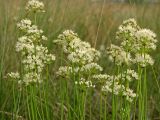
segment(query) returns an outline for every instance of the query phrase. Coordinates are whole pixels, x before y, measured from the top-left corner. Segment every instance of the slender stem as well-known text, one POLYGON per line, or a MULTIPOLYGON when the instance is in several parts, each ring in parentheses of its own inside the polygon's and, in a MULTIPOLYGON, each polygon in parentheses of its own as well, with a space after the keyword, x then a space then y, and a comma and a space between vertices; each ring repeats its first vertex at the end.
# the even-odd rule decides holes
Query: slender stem
POLYGON ((102 102, 102 93, 100 91, 100 120, 101 120, 102 116, 102 107, 103 109, 102 105, 103 107, 102 102))

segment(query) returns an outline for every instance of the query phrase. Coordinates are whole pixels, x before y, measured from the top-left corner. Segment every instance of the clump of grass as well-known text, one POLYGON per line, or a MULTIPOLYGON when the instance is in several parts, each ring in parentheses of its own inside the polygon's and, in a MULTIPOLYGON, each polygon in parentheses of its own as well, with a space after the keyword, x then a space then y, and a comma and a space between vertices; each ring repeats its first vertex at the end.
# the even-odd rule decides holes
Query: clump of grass
MULTIPOLYGON (((55 73, 50 69, 54 69, 50 64, 55 60, 55 56, 51 54, 47 47, 44 46, 47 41, 47 37, 45 37, 43 32, 37 25, 38 15, 45 12, 43 3, 37 0, 29 0, 26 6, 24 18, 17 25, 19 38, 16 44, 16 52, 20 55, 20 60, 18 72, 12 72, 8 74, 9 80, 13 80, 10 83, 12 87, 13 103, 13 107, 11 106, 8 110, 12 112, 12 119, 17 119, 22 118, 30 120, 46 120, 59 119, 63 120, 67 119, 72 120, 76 119, 81 120, 89 119, 91 120, 96 119, 105 120, 110 119, 115 120, 119 119, 124 120, 137 119, 136 116, 140 120, 148 120, 148 116, 147 79, 147 68, 152 68, 157 83, 157 77, 153 68, 154 60, 150 54, 151 50, 155 50, 157 42, 155 33, 148 29, 144 29, 139 26, 134 19, 129 19, 125 21, 120 25, 116 34, 116 40, 121 41, 120 46, 111 44, 104 53, 102 53, 91 46, 89 42, 82 41, 79 36, 71 30, 67 30, 60 34, 57 39, 53 41, 55 46, 61 47, 60 51, 57 52, 57 57, 61 60, 56 62, 60 62, 61 66, 57 65, 59 69, 55 73), (113 71, 109 71, 106 73, 101 65, 101 58, 105 53, 113 65, 113 71), (57 76, 52 80, 49 78, 54 75, 57 76), (55 94, 52 99, 51 93, 55 94), (95 110, 94 106, 98 107, 95 110), (98 109, 97 113, 94 111, 98 109), (111 108, 107 107, 111 105, 111 108)), ((93 42, 95 47, 100 32, 100 24, 103 23, 103 18, 98 25, 98 31, 96 35, 96 41, 93 42)), ((4 115, 11 115, 10 112, 0 112, 0 113, 4 114, 1 119, 5 119, 4 115)), ((65 13, 61 19, 63 21, 65 17, 65 13)), ((47 22, 52 23, 51 19, 47 22)), ((105 59, 104 63, 109 61, 105 59)), ((49 44, 54 44, 49 41, 49 44)), ((105 5, 103 5, 104 10, 105 5)), ((102 12, 101 17, 102 19, 102 12)))
POLYGON ((66 30, 61 34, 59 35, 57 40, 54 40, 54 42, 61 45, 64 55, 63 54, 64 58, 67 54, 67 60, 64 62, 68 65, 62 66, 60 67, 57 73, 58 76, 62 76, 60 77, 65 81, 71 82, 71 85, 74 87, 69 89, 66 85, 63 88, 67 87, 68 90, 65 91, 70 91, 71 89, 73 95, 73 99, 70 100, 69 95, 68 95, 66 99, 69 100, 67 104, 72 105, 70 106, 72 109, 68 111, 72 112, 68 114, 69 118, 67 119, 75 118, 73 119, 78 119, 82 120, 85 119, 86 100, 88 99, 87 95, 90 90, 88 89, 91 89, 95 87, 94 83, 91 78, 92 78, 93 75, 101 71, 102 71, 102 67, 96 63, 100 56, 100 52, 93 48, 91 46, 88 42, 85 42, 80 39, 77 34, 72 31, 68 30, 66 30))
POLYGON ((120 103, 121 113, 120 118, 124 120, 130 120, 132 115, 130 115, 137 111, 131 111, 132 106, 130 105, 136 106, 136 100, 135 103, 133 101, 136 96, 138 97, 138 113, 139 111, 138 118, 140 120, 145 120, 148 118, 147 107, 147 75, 146 68, 149 64, 151 67, 154 63, 154 61, 149 54, 150 51, 156 49, 156 44, 157 42, 155 33, 148 29, 144 29, 139 27, 134 19, 131 19, 124 21, 122 25, 120 25, 118 31, 116 35, 116 39, 118 40, 122 40, 121 45, 120 47, 113 45, 111 45, 111 46, 107 51, 109 55, 109 59, 113 62, 115 67, 115 71, 113 76, 104 76, 107 81, 105 85, 102 89, 103 91, 112 93, 112 120, 117 119, 117 106, 119 106, 115 96, 116 95, 120 96, 120 103), (134 80, 133 79, 137 80, 137 90, 136 94, 129 88, 130 86, 130 82, 134 80), (138 66, 137 70, 138 74, 132 70, 130 68, 134 66, 132 65, 136 65, 138 66))
POLYGON ((37 120, 41 118, 45 118, 49 119, 49 114, 47 102, 48 101, 47 92, 47 87, 44 88, 44 84, 48 84, 48 67, 47 67, 51 62, 55 60, 55 56, 49 53, 47 48, 43 46, 43 41, 46 41, 47 39, 48 38, 43 35, 43 31, 36 26, 37 18, 36 18, 39 13, 44 12, 44 5, 43 3, 36 0, 31 0, 27 3, 26 8, 26 18, 22 19, 17 25, 17 26, 20 31, 20 36, 16 44, 16 50, 20 55, 21 56, 20 61, 21 67, 18 72, 13 73, 13 72, 8 74, 8 76, 17 84, 13 83, 13 96, 14 101, 13 112, 18 115, 19 109, 19 105, 21 102, 22 93, 25 94, 25 99, 27 111, 25 112, 29 113, 26 115, 27 119, 37 120), (44 107, 42 102, 41 101, 39 106, 37 97, 43 97, 44 103, 45 103, 45 107, 44 107), (46 72, 46 78, 44 78, 43 73, 44 69, 46 72), (19 86, 20 91, 14 91, 18 88, 16 87, 19 86), (29 19, 30 16, 33 21, 29 19), (38 107, 41 106, 41 108, 38 107))

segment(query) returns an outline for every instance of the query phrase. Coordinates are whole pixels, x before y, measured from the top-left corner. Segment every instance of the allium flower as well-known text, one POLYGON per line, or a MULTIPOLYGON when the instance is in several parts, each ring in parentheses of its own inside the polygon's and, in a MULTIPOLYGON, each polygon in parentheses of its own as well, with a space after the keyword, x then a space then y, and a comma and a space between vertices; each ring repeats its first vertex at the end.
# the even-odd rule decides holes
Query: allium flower
POLYGON ((12 79, 20 79, 20 76, 18 72, 13 73, 15 72, 10 72, 12 73, 8 73, 7 76, 8 77, 12 79))
POLYGON ((126 82, 124 81, 129 81, 129 82, 134 80, 138 80, 138 75, 134 70, 128 69, 127 70, 123 72, 117 76, 119 80, 123 81, 126 82))
MULTIPOLYGON (((35 38, 35 40, 38 40, 36 38, 39 38, 43 36, 41 36, 43 32, 43 31, 39 29, 38 28, 36 25, 32 25, 32 27, 31 25, 27 31, 27 35, 28 34, 33 36, 30 36, 35 38)), ((44 39, 44 36, 43 37, 44 39)))
POLYGON ((48 52, 47 48, 46 48, 41 45, 42 46, 37 46, 35 47, 34 45, 34 50, 36 50, 32 53, 30 52, 29 54, 27 51, 28 55, 27 56, 23 56, 26 58, 22 60, 22 62, 24 65, 26 71, 35 70, 39 71, 37 72, 42 72, 43 69, 45 65, 50 63, 51 62, 55 60, 55 56, 51 54, 48 54, 48 52), (36 55, 35 53, 36 51, 36 55))
POLYGON ((136 94, 132 92, 134 91, 128 88, 126 89, 124 85, 120 84, 118 84, 120 83, 116 81, 115 83, 114 81, 114 87, 113 85, 113 81, 106 81, 105 85, 103 86, 102 87, 102 91, 108 93, 112 93, 113 91, 113 94, 117 95, 121 95, 125 97, 127 101, 132 102, 133 100, 136 96, 136 94))
POLYGON ((80 39, 77 34, 70 30, 67 30, 65 31, 61 34, 59 35, 57 41, 56 39, 56 43, 57 43, 61 44, 63 49, 64 53, 67 53, 68 55, 68 57, 67 57, 70 62, 75 63, 81 64, 84 65, 88 63, 90 63, 98 60, 100 56, 100 52, 93 48, 91 46, 88 42, 85 42, 80 39))
POLYGON ((123 91, 123 96, 125 96, 127 101, 132 102, 133 100, 136 96, 136 94, 132 92, 134 91, 130 89, 127 89, 123 91))
POLYGON ((112 93, 112 92, 116 95, 118 95, 121 90, 121 88, 122 90, 124 86, 120 86, 118 82, 118 77, 116 76, 112 76, 104 74, 106 75, 104 75, 100 74, 102 75, 96 75, 92 77, 102 81, 105 80, 105 82, 103 86, 102 87, 102 91, 105 92, 109 93, 107 92, 112 93))
POLYGON ((16 44, 16 51, 18 52, 22 52, 23 55, 27 53, 25 52, 32 53, 34 52, 34 45, 31 39, 27 36, 21 36, 23 37, 18 38, 18 40, 16 44))
POLYGON ((110 48, 107 49, 107 54, 109 55, 109 59, 113 62, 114 62, 118 65, 127 64, 128 66, 131 62, 132 61, 130 53, 125 52, 123 49, 115 45, 111 44, 110 48))
POLYGON ((112 76, 105 74, 99 74, 97 75, 93 75, 92 78, 99 80, 107 80, 112 76))
POLYGON ((59 76, 61 76, 65 77, 69 75, 69 74, 73 72, 73 71, 72 67, 68 66, 61 66, 60 68, 59 66, 59 70, 55 73, 59 76))
POLYGON ((87 64, 83 66, 82 65, 81 71, 84 72, 88 72, 86 73, 90 72, 93 72, 102 71, 103 69, 101 66, 96 63, 91 63, 87 64))
POLYGON ((98 60, 100 56, 100 52, 91 47, 91 45, 87 42, 82 41, 78 36, 77 34, 70 30, 67 30, 65 31, 61 34, 59 35, 57 41, 56 39, 56 43, 57 43, 61 44, 64 51, 64 52, 68 54, 68 60, 72 62, 72 63, 76 63, 85 64, 96 61, 98 60))
POLYGON ((41 2, 37 0, 29 0, 26 6, 26 10, 29 12, 33 11, 34 12, 45 12, 44 7, 44 6, 43 2, 41 2))
POLYGON ((135 28, 139 29, 139 25, 138 27, 136 20, 134 18, 130 18, 128 19, 124 21, 123 20, 122 26, 131 26, 135 28))
POLYGON ((81 85, 79 86, 84 87, 90 88, 88 87, 93 88, 96 86, 94 85, 93 85, 92 81, 84 79, 85 78, 81 78, 80 81, 75 81, 76 86, 77 85, 81 85))
POLYGON ((135 38, 135 34, 140 28, 137 24, 135 20, 136 19, 131 18, 127 20, 122 23, 122 25, 120 25, 116 34, 116 39, 122 41, 121 45, 123 48, 124 49, 127 51, 133 51, 135 46, 134 45, 135 38))
POLYGON ((126 73, 128 75, 125 75, 126 77, 118 75, 119 76, 112 76, 104 74, 104 75, 102 74, 98 75, 94 75, 93 78, 101 81, 104 82, 104 83, 101 90, 106 93, 112 93, 116 95, 121 95, 125 97, 127 101, 128 100, 130 102, 134 101, 133 100, 136 96, 136 94, 132 92, 134 91, 128 88, 126 88, 126 87, 121 80, 125 80, 126 79, 131 81, 131 79, 139 79, 136 77, 138 77, 136 73, 132 70, 128 69, 126 73))
MULTIPOLYGON (((20 54, 22 58, 23 72, 22 79, 19 83, 21 84, 30 85, 30 83, 41 83, 43 80, 43 75, 42 77, 43 69, 44 71, 46 65, 48 65, 54 61, 55 60, 55 56, 49 53, 47 48, 43 46, 41 42, 44 40, 45 42, 47 39, 48 38, 43 35, 43 31, 40 29, 35 25, 27 18, 22 20, 16 25, 23 34, 23 36, 20 36, 16 44, 16 51, 20 54)), ((43 3, 38 1, 39 0, 30 0, 27 5, 26 7, 27 11, 42 12, 43 12, 44 6, 44 4, 43 3)), ((16 74, 11 73, 9 75, 17 79, 19 79, 16 75, 16 74)))
POLYGON ((72 66, 69 65, 64 67, 65 66, 61 66, 58 71, 57 74, 60 76, 65 77, 65 78, 69 76, 72 77, 74 74, 74 76, 78 76, 82 79, 74 81, 76 82, 74 83, 82 86, 83 89, 83 86, 90 87, 94 87, 91 80, 88 80, 91 76, 103 70, 101 66, 96 63, 99 60, 100 56, 100 52, 94 48, 92 48, 90 44, 87 42, 83 41, 79 38, 77 34, 70 30, 66 30, 61 34, 59 35, 57 40, 54 40, 54 43, 57 43, 61 45, 63 50, 66 55, 67 53, 67 59, 68 61, 72 66), (85 76, 85 80, 84 78, 81 78, 81 76, 85 76))
MULTIPOLYGON (((62 45, 62 47, 65 47, 73 40, 78 38, 78 35, 71 30, 65 30, 63 33, 58 36, 57 40, 52 41, 55 43, 59 43, 58 44, 62 45)), ((66 49, 67 49, 68 48, 66 48, 66 49)), ((66 52, 67 52, 67 51, 66 50, 66 52)))
POLYGON ((109 93, 108 92, 112 93, 113 91, 113 94, 117 95, 121 94, 122 91, 123 93, 124 88, 125 87, 117 82, 116 83, 115 81, 113 86, 113 81, 106 81, 105 85, 102 87, 102 91, 105 92, 109 93))
POLYGON ((137 63, 142 67, 146 67, 147 65, 151 65, 151 67, 154 63, 154 59, 153 61, 152 57, 148 54, 143 53, 145 54, 139 54, 139 53, 135 55, 135 57, 134 62, 137 63))
POLYGON ((20 30, 24 31, 28 31, 26 30, 30 29, 32 23, 31 20, 27 19, 22 19, 18 24, 17 22, 17 26, 20 30))
POLYGON ((33 42, 37 42, 46 41, 47 39, 48 38, 43 35, 43 30, 39 29, 38 28, 37 26, 32 24, 32 22, 28 19, 24 19, 20 21, 17 25, 17 26, 21 32, 22 31, 24 33, 26 37, 29 37, 27 38, 33 41, 33 42))
POLYGON ((137 47, 136 45, 137 51, 142 52, 148 52, 150 50, 155 50, 156 49, 156 45, 157 41, 156 38, 156 34, 151 31, 152 30, 146 29, 142 29, 138 31, 137 31, 135 35, 136 37, 136 43, 137 47))
POLYGON ((42 79, 39 73, 34 72, 30 72, 26 74, 25 74, 23 78, 23 81, 22 81, 26 86, 31 84, 34 83, 41 83, 42 81, 42 79))
POLYGON ((48 49, 45 47, 41 45, 36 45, 32 42, 30 41, 24 36, 19 39, 16 45, 16 48, 17 52, 20 52, 22 57, 22 63, 24 67, 24 72, 25 70, 24 76, 22 81, 27 85, 29 85, 29 83, 33 83, 33 82, 37 83, 41 83, 42 81, 41 75, 43 70, 46 65, 51 63, 51 62, 55 60, 55 56, 51 54, 48 53, 48 49))

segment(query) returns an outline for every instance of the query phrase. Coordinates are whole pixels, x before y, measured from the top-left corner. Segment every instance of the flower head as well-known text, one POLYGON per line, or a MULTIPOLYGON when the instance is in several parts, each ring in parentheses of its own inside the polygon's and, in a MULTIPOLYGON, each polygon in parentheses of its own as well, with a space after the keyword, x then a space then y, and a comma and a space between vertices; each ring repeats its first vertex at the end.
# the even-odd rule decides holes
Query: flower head
POLYGON ((41 2, 37 0, 29 0, 26 6, 26 10, 29 12, 33 11, 34 12, 46 12, 44 10, 44 6, 43 2, 41 2))
POLYGON ((109 55, 109 59, 113 62, 115 62, 115 64, 120 65, 125 64, 129 65, 131 62, 132 61, 130 53, 125 52, 122 48, 112 44, 111 45, 107 50, 107 54, 109 55))
POLYGON ((135 56, 134 62, 137 63, 142 67, 146 67, 147 65, 151 65, 151 67, 154 63, 154 60, 152 58, 149 54, 141 54, 137 53, 135 56))
POLYGON ((123 25, 120 25, 116 34, 116 39, 122 41, 121 45, 123 49, 125 49, 127 51, 133 51, 134 49, 135 34, 140 28, 137 24, 135 20, 136 19, 131 18, 127 20, 126 20, 121 24, 123 25))
POLYGON ((156 34, 151 31, 152 30, 146 29, 142 29, 138 31, 137 31, 135 35, 136 37, 136 44, 135 42, 136 46, 138 52, 143 52, 143 53, 147 52, 151 50, 155 50, 156 49, 156 45, 157 41, 156 38, 156 34))

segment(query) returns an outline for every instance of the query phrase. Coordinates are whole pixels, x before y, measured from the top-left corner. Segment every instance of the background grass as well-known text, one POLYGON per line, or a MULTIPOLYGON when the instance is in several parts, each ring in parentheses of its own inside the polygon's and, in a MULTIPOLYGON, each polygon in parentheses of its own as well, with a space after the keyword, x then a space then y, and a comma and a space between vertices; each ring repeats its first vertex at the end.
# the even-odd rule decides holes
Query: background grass
MULTIPOLYGON (((49 40, 46 44, 51 52, 56 53, 56 55, 60 54, 59 50, 52 42, 57 36, 61 32, 66 29, 71 29, 78 33, 81 39, 89 42, 98 49, 102 47, 107 47, 111 42, 117 44, 121 41, 115 41, 115 34, 117 27, 121 24, 123 20, 130 18, 135 18, 140 26, 153 30, 157 35, 157 39, 160 40, 160 4, 151 4, 117 3, 112 3, 104 1, 100 2, 94 2, 90 0, 43 0, 46 7, 47 12, 43 14, 38 17, 37 22, 44 31, 49 40)), ((5 80, 5 76, 7 72, 18 70, 19 62, 19 57, 15 51, 15 44, 17 39, 17 35, 16 24, 24 15, 24 7, 27 0, 0 0, 0 117, 5 111, 8 117, 10 112, 10 107, 12 104, 11 82, 5 80)), ((160 93, 158 89, 158 84, 154 79, 152 71, 148 69, 148 98, 149 104, 148 108, 151 120, 160 119, 160 93)), ((50 89, 49 97, 51 98, 51 105, 55 110, 54 116, 58 116, 60 108, 58 103, 60 98, 58 97, 57 92, 60 88, 59 87, 60 82, 56 80, 54 74, 58 67, 60 63, 56 62, 54 65, 50 66, 50 71, 52 82, 50 89)), ((158 46, 157 50, 153 54, 155 61, 155 69, 159 84, 160 84, 160 46, 156 45, 158 46)), ((110 73, 112 70, 112 66, 106 62, 106 58, 102 57, 101 63, 104 68, 104 72, 110 73)), ((97 120, 98 108, 95 103, 93 109, 94 107, 93 119, 97 120)), ((97 96, 98 92, 94 94, 97 96)), ((23 111, 20 113, 23 114, 23 111)))

